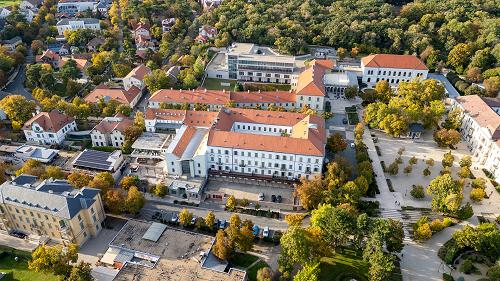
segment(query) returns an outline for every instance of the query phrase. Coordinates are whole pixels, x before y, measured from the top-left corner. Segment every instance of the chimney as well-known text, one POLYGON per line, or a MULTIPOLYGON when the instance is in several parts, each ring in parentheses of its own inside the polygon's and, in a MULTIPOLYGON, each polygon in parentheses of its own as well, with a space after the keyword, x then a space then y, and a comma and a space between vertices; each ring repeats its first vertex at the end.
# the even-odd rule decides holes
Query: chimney
POLYGON ((204 90, 205 94, 207 91, 206 87, 204 90))
POLYGON ((223 89, 223 93, 225 93, 225 89, 223 89))

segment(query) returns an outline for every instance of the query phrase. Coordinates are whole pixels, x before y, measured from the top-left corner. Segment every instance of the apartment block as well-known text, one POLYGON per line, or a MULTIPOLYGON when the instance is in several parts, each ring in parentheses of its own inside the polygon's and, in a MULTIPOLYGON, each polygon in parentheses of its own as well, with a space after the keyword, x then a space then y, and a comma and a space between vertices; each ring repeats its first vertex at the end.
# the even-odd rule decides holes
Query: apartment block
POLYGON ((378 81, 385 80, 389 83, 391 87, 397 87, 400 82, 407 82, 415 78, 426 79, 428 74, 428 69, 424 63, 420 59, 415 56, 411 55, 378 54, 377 54, 364 57, 361 59, 362 81, 364 83, 369 87, 374 87, 378 81))
POLYGON ((26 139, 29 142, 45 145, 61 144, 64 140, 68 132, 75 131, 77 128, 75 119, 62 113, 57 110, 53 110, 50 112, 41 112, 37 114, 25 123, 23 129, 26 139))
POLYGON ((76 189, 63 180, 42 180, 37 177, 23 174, 0 185, 0 229, 7 231, 17 230, 28 235, 46 236, 53 240, 64 244, 71 243, 82 244, 91 237, 95 237, 101 230, 105 215, 99 189, 86 188, 76 189))

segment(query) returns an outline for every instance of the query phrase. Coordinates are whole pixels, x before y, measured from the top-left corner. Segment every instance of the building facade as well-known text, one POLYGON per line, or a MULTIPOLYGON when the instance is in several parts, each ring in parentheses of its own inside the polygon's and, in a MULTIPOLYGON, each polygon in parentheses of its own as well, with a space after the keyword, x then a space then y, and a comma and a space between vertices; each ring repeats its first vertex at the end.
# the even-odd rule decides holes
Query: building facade
POLYGON ((134 86, 138 88, 142 91, 145 88, 144 79, 146 76, 151 74, 151 69, 147 67, 143 64, 141 64, 129 72, 123 79, 123 81, 124 89, 128 91, 128 90, 134 86))
POLYGON ((111 100, 127 105, 133 108, 137 105, 142 95, 142 91, 138 88, 132 85, 128 90, 121 88, 111 88, 108 86, 103 84, 98 86, 84 98, 86 102, 93 103, 97 103, 101 101, 108 102, 111 100))
POLYGON ((90 10, 90 11, 95 12, 97 3, 97 1, 87 0, 59 0, 57 6, 57 11, 59 14, 74 15, 78 13, 90 10))
POLYGON ((50 179, 41 181, 35 176, 21 175, 0 185, 0 228, 6 231, 16 230, 28 234, 46 236, 53 240, 64 244, 73 243, 81 245, 91 237, 95 237, 101 230, 105 215, 102 201, 99 190, 85 187, 80 189, 76 189, 63 180, 54 180, 50 179))
POLYGON ((407 82, 414 78, 427 79, 428 69, 424 63, 420 59, 415 56, 411 55, 376 54, 375 54, 361 58, 362 82, 364 83, 369 87, 373 88, 379 80, 385 80, 389 83, 391 87, 397 87, 400 82, 407 82))
POLYGON ((461 96, 451 100, 453 108, 459 108, 462 112, 462 122, 460 132, 463 138, 467 143, 468 148, 477 159, 477 163, 491 173, 497 182, 500 182, 500 98, 493 98, 481 97, 474 94, 469 96, 461 96))
POLYGON ((83 29, 100 30, 100 24, 98 19, 90 18, 63 18, 57 22, 56 26, 59 35, 63 35, 66 30, 74 31, 79 29, 83 29))
POLYGON ((62 113, 57 110, 54 110, 50 112, 41 112, 37 114, 25 123, 23 130, 27 141, 45 145, 61 144, 64 140, 68 132, 75 131, 77 128, 75 119, 62 113))
POLYGON ((117 148, 121 148, 124 142, 125 138, 125 130, 129 127, 133 125, 133 120, 127 117, 119 115, 112 117, 107 117, 103 119, 100 123, 93 128, 90 134, 92 142, 92 146, 96 147, 107 146, 111 146, 117 148))

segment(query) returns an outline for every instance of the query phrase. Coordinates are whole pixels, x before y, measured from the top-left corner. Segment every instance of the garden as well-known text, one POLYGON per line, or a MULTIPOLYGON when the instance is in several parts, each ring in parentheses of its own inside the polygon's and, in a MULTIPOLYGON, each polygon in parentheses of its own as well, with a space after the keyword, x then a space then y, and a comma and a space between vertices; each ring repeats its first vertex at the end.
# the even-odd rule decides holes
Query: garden
POLYGON ((11 281, 9 280, 30 281, 34 280, 55 281, 60 279, 57 276, 50 273, 40 272, 36 272, 28 268, 28 262, 31 258, 30 253, 9 249, 10 250, 4 249, 0 251, 0 272, 8 273, 2 280, 11 281), (18 258, 16 261, 16 257, 18 258))

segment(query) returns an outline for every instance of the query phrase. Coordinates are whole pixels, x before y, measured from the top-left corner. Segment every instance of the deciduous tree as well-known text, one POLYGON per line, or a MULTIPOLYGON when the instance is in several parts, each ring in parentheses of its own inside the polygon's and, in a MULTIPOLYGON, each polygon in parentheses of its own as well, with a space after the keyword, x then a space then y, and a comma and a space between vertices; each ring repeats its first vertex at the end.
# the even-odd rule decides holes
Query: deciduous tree
POLYGON ((184 208, 179 214, 179 221, 181 225, 185 227, 189 225, 190 225, 191 221, 193 217, 193 215, 189 210, 184 208))
POLYGON ((70 184, 74 187, 77 188, 81 188, 89 185, 89 183, 92 179, 91 177, 84 173, 82 172, 74 171, 70 174, 69 174, 67 179, 70 184))
POLYGON ((133 214, 139 213, 140 208, 141 210, 145 203, 145 201, 144 197, 142 193, 138 191, 137 187, 133 186, 129 188, 125 202, 125 209, 129 212, 133 214))

